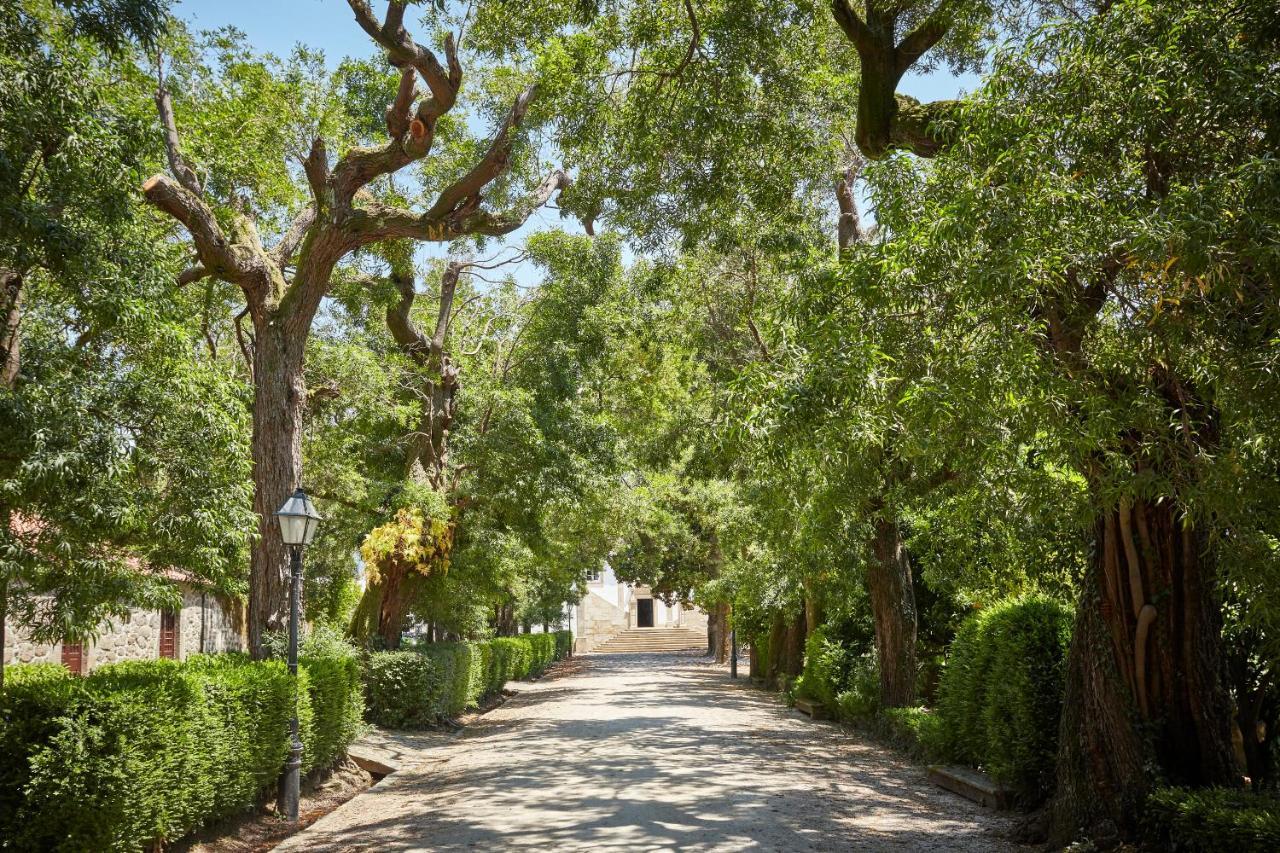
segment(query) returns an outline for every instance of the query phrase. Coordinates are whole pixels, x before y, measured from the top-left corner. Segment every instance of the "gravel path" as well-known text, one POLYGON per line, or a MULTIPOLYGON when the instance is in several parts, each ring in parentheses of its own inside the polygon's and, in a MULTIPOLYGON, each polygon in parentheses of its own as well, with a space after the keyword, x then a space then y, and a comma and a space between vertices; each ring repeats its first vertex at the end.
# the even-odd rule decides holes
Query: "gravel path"
POLYGON ((821 850, 1000 851, 1021 849, 1001 840, 1010 819, 929 785, 922 768, 833 724, 815 723, 786 708, 772 695, 728 679, 726 671, 694 656, 668 655, 587 656, 575 659, 570 673, 518 686, 518 695, 465 730, 418 765, 398 772, 278 847, 280 851, 385 851, 530 848, 549 850, 821 850))

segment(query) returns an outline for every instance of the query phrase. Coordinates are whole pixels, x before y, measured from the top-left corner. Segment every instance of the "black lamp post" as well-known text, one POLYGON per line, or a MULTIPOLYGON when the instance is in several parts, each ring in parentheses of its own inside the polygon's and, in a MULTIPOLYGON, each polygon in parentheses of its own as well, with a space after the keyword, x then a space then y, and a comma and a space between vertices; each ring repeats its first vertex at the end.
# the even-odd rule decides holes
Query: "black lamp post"
POLYGON ((297 711, 297 671, 302 571, 302 549, 311 543, 321 518, 306 493, 299 486, 275 514, 280 525, 283 541, 290 549, 291 565, 288 669, 294 685, 294 713, 290 723, 290 754, 284 768, 279 788, 279 810, 290 822, 296 822, 299 816, 300 774, 303 747, 300 738, 297 711))

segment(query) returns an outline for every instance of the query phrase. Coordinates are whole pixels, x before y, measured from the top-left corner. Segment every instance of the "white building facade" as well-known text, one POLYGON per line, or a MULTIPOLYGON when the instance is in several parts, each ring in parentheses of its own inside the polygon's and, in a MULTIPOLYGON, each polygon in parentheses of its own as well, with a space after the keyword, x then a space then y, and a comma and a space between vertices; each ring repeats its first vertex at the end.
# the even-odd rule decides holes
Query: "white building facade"
POLYGON ((698 608, 675 603, 669 605, 654 595, 647 586, 635 586, 619 581, 610 566, 606 563, 588 577, 586 595, 570 610, 570 628, 574 631, 574 652, 589 652, 623 631, 635 628, 645 629, 684 628, 706 633, 708 616, 698 608))

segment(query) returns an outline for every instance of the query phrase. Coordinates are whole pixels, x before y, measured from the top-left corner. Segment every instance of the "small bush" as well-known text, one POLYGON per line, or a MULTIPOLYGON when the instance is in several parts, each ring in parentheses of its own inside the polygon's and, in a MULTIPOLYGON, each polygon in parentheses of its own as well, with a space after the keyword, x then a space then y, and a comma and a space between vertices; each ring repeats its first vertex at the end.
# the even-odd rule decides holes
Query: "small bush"
POLYGON ((1191 790, 1180 788, 1164 788, 1156 791, 1147 800, 1144 818, 1145 842, 1154 849, 1207 853, 1228 850, 1234 853, 1270 853, 1280 849, 1280 801, 1275 796, 1234 789, 1191 790))
POLYGON ((562 660, 572 656, 574 638, 572 632, 567 630, 564 630, 555 632, 555 660, 562 660))
POLYGON ((309 737, 304 739, 303 772, 309 772, 313 769, 329 767, 345 755, 347 747, 360 735, 364 713, 363 693, 358 659, 353 655, 337 657, 307 655, 299 659, 300 670, 306 672, 310 715, 309 737))
POLYGON ((846 679, 846 688, 836 696, 836 714, 838 719, 847 722, 863 722, 873 720, 880 711, 880 677, 875 652, 868 653, 851 658, 846 679))
POLYGON ((438 720, 438 698, 443 690, 443 676, 436 661, 432 657, 416 651, 387 651, 368 654, 364 669, 365 694, 368 719, 376 724, 392 728, 413 728, 430 726, 438 720))
POLYGON ((393 728, 427 727, 477 706, 487 697, 498 693, 507 682, 539 674, 554 661, 572 652, 572 634, 566 631, 553 634, 533 634, 499 638, 484 642, 463 642, 424 644, 413 649, 396 652, 375 652, 369 655, 365 673, 365 688, 370 722, 393 728))
POLYGON ((839 641, 828 637, 827 626, 820 626, 807 636, 803 671, 795 685, 796 695, 817 701, 834 710, 837 705, 837 697, 843 690, 849 668, 850 653, 839 641))
POLYGON ((1051 792, 1054 774, 1058 726, 1065 680, 1065 664, 1071 626, 1071 612, 1067 606, 1046 596, 1034 595, 1004 601, 967 619, 956 635, 940 685, 938 710, 948 758, 984 768, 995 780, 1012 788, 1022 805, 1036 805, 1051 792))
POLYGON ((884 709, 880 715, 880 727, 884 734, 891 742, 920 759, 927 761, 941 760, 945 754, 945 742, 940 721, 936 713, 925 707, 896 707, 884 709))

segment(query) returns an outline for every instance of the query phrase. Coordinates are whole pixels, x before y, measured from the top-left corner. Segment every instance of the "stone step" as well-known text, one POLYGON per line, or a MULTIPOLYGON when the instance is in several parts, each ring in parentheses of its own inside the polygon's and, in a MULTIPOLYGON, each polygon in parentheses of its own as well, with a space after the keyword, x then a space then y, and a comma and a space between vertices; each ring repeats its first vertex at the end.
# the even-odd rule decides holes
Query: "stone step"
POLYGON ((706 643, 705 634, 697 630, 685 628, 630 628, 617 634, 595 647, 594 653, 647 653, 680 651, 703 648, 706 643))

